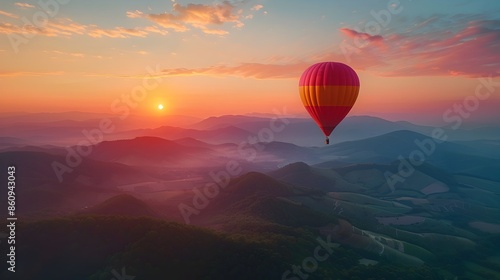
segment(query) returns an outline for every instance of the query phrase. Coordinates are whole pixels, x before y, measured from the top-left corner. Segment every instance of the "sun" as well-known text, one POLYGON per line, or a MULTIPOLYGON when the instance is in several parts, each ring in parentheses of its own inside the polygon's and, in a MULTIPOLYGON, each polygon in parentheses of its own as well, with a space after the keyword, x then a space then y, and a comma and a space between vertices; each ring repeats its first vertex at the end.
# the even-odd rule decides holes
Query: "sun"
POLYGON ((163 104, 158 104, 157 108, 159 109, 157 110, 163 110, 164 108, 163 104))

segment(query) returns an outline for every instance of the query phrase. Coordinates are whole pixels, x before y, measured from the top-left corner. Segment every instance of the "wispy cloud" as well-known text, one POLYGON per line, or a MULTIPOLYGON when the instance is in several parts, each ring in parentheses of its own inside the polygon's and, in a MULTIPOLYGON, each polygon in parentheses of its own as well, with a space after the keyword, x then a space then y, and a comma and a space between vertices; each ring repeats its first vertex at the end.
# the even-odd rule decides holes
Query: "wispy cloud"
POLYGON ((31 4, 21 2, 17 2, 13 4, 15 5, 22 8, 35 8, 35 6, 31 4))
POLYGON ((258 11, 264 7, 263 5, 259 4, 254 6, 253 5, 252 10, 257 11, 258 11))
POLYGON ((110 59, 113 57, 98 55, 90 54, 78 52, 68 52, 56 50, 49 51, 51 50, 46 50, 42 52, 50 56, 51 59, 60 59, 64 60, 73 61, 76 59, 90 58, 99 59, 110 59))
POLYGON ((14 14, 10 13, 0 10, 0 15, 1 15, 11 18, 18 18, 20 17, 14 14))
POLYGON ((355 38, 359 37, 360 39, 365 40, 371 42, 381 42, 383 41, 383 37, 379 35, 371 35, 367 33, 364 33, 356 31, 352 29, 346 28, 341 28, 340 31, 344 34, 351 38, 355 38))
MULTIPOLYGON (((410 31, 385 35, 372 35, 347 28, 342 28, 338 30, 347 37, 346 41, 354 46, 355 41, 359 42, 356 47, 358 51, 351 54, 350 65, 359 70, 364 70, 383 76, 420 76, 427 75, 444 76, 457 75, 469 77, 488 76, 500 76, 500 20, 476 20, 467 22, 453 32, 443 27, 429 26, 437 20, 434 17, 414 25, 410 31)), ((217 65, 200 68, 181 68, 163 69, 162 76, 191 76, 196 75, 237 76, 246 78, 269 79, 297 78, 310 64, 322 61, 346 61, 346 58, 340 49, 333 50, 329 50, 302 57, 292 58, 271 57, 266 63, 242 63, 238 65, 217 65)))
POLYGON ((95 25, 86 25, 75 22, 68 18, 60 18, 49 20, 45 25, 40 27, 31 25, 24 25, 22 26, 4 22, 0 22, 0 34, 11 34, 34 35, 40 35, 52 37, 70 37, 74 35, 86 35, 95 38, 100 38, 104 37, 115 38, 144 37, 152 33, 164 35, 167 34, 167 31, 161 30, 156 26, 152 26, 132 28, 117 27, 109 29, 101 28, 95 25))
POLYGON ((80 58, 84 58, 85 56, 85 54, 81 53, 70 52, 54 51, 43 51, 46 53, 52 54, 56 54, 60 55, 73 57, 80 58))
POLYGON ((87 35, 96 38, 106 37, 115 38, 141 37, 145 37, 149 33, 148 32, 142 29, 137 29, 118 27, 111 29, 103 29, 99 28, 96 26, 91 26, 87 31, 87 35))
MULTIPOLYGON (((349 43, 354 45, 354 41, 362 42, 357 47, 359 52, 353 53, 349 64, 358 70, 365 70, 381 76, 413 76, 432 75, 441 76, 458 75, 472 77, 493 75, 500 76, 500 31, 500 20, 480 20, 470 21, 454 32, 442 27, 431 26, 437 21, 434 17, 412 25, 412 29, 405 32, 395 33, 387 35, 372 35, 347 28, 342 28, 338 30, 347 37, 349 43)), ((311 64, 322 61, 346 61, 344 54, 340 49, 329 50, 300 57, 291 57, 273 56, 261 63, 253 63, 245 62, 235 65, 226 65, 222 64, 197 68, 171 68, 162 70, 160 76, 194 76, 199 75, 222 76, 236 76, 245 78, 266 79, 277 79, 298 78, 304 70, 311 64)))
POLYGON ((36 76, 49 76, 62 75, 65 73, 60 71, 56 72, 40 72, 20 71, 0 71, 0 77, 17 77, 36 76))
POLYGON ((298 60, 297 62, 285 64, 277 64, 269 63, 271 64, 259 63, 243 63, 235 66, 221 65, 214 66, 203 68, 181 68, 163 69, 160 75, 167 76, 185 76, 202 75, 225 76, 236 76, 248 78, 263 79, 277 79, 296 78, 309 64, 298 60))
MULTIPOLYGON (((441 19, 434 16, 416 23, 411 28, 402 32, 381 36, 373 36, 345 28, 340 29, 341 33, 348 37, 348 43, 359 48, 351 55, 353 67, 367 69, 381 75, 388 76, 455 75, 473 77, 493 75, 500 76, 500 24, 500 20, 474 20, 464 21, 464 18, 455 16, 451 19, 441 19), (454 25, 444 24, 439 24, 439 20, 453 21, 454 25), (448 26, 454 26, 456 30, 450 30, 448 26), (363 43, 354 44, 356 39, 363 43)), ((470 14, 465 18, 470 19, 470 14)))
MULTIPOLYGON (((86 35, 95 38, 117 38, 146 37, 151 34, 166 35, 170 29, 176 32, 184 32, 193 28, 198 29, 207 34, 221 35, 225 35, 229 33, 224 27, 228 24, 232 24, 233 27, 241 27, 245 24, 241 20, 249 19, 251 14, 247 15, 243 15, 243 9, 238 8, 236 5, 228 1, 220 3, 208 5, 202 4, 192 4, 182 5, 172 0, 172 13, 151 14, 147 14, 137 10, 127 12, 126 16, 130 18, 144 18, 154 23, 154 25, 129 28, 120 26, 112 28, 102 28, 93 24, 82 24, 74 21, 68 18, 57 18, 48 20, 43 26, 26 25, 22 23, 16 24, 0 21, 0 34, 39 35, 53 37, 70 37, 76 35, 86 35)), ((17 15, 0 10, 0 16, 4 16, 12 18, 20 18, 17 15)), ((34 8, 32 4, 17 2, 15 5, 22 8, 34 8)), ((263 5, 257 5, 252 8, 253 11, 260 10, 263 5)))
POLYGON ((145 18, 167 29, 170 29, 176 32, 184 32, 193 28, 198 29, 207 34, 212 34, 223 35, 229 32, 219 27, 232 23, 234 27, 241 27, 245 24, 241 21, 246 17, 243 14, 243 10, 239 8, 234 4, 228 1, 209 5, 201 4, 188 4, 184 6, 173 1, 171 13, 149 14, 137 10, 127 12, 128 18, 145 18))

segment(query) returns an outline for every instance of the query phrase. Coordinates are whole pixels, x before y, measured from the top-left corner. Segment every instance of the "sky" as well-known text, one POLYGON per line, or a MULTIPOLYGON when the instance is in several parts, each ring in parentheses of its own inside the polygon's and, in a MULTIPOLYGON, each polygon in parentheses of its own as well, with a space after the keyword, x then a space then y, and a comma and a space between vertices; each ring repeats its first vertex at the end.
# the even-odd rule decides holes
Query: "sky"
POLYGON ((0 112, 52 112, 79 111, 120 114, 127 110, 135 114, 163 118, 173 115, 204 117, 228 114, 271 113, 277 110, 298 116, 307 116, 298 94, 298 78, 308 66, 321 61, 338 61, 349 65, 359 74, 361 87, 358 99, 349 115, 371 115, 393 120, 404 120, 419 123, 444 124, 456 115, 480 123, 493 123, 500 120, 500 0, 465 1, 395 0, 360 1, 246 0, 230 1, 134 0, 45 0, 21 2, 1 0, 0 8, 0 112), (159 113, 158 104, 164 104, 164 109, 159 113))

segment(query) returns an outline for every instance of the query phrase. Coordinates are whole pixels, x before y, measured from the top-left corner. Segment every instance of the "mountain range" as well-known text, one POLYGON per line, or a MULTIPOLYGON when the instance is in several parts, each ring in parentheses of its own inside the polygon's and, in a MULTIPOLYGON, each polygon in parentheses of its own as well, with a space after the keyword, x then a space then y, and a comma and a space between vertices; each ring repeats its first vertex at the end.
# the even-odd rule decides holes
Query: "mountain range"
MULTIPOLYGON (((13 140, 19 139, 13 143, 20 144, 26 140, 35 141, 38 145, 46 144, 66 145, 79 142, 86 139, 84 130, 90 131, 98 128, 101 120, 110 120, 114 129, 112 133, 105 133, 105 140, 114 140, 127 139, 144 136, 153 136, 172 140, 189 137, 213 144, 234 143, 238 144, 243 141, 248 141, 248 137, 257 137, 260 131, 268 129, 272 126, 276 128, 271 141, 286 142, 301 146, 322 146, 324 135, 310 118, 298 118, 293 116, 257 117, 251 116, 229 115, 208 118, 203 120, 185 116, 170 116, 160 121, 156 120, 152 121, 141 117, 130 116, 124 120, 112 115, 100 114, 91 114, 76 112, 53 114, 26 114, 4 115, 0 116, 0 148, 13 140), (5 140, 1 137, 12 137, 5 140)), ((331 137, 331 143, 339 143, 347 141, 358 140, 381 135, 394 131, 407 130, 430 136, 435 128, 402 121, 389 121, 379 118, 367 116, 352 116, 346 118, 335 130, 331 137)), ((450 141, 500 140, 500 126, 488 126, 463 129, 444 125, 442 129, 450 141)))
MULTIPOLYGON (((18 260, 25 280, 38 274, 55 279, 109 279, 113 277, 112 267, 123 267, 141 279, 157 279, 169 271, 172 279, 212 279, 216 276, 226 279, 278 279, 312 255, 317 244, 327 244, 328 259, 307 275, 312 279, 365 278, 373 276, 377 279, 452 279, 458 274, 471 279, 499 279, 500 187, 500 137, 487 128, 480 134, 467 136, 467 132, 441 128, 441 137, 433 137, 437 128, 420 126, 405 122, 393 122, 371 117, 350 117, 334 132, 332 145, 320 145, 323 137, 308 119, 288 118, 282 131, 272 131, 272 117, 224 116, 191 122, 183 127, 165 126, 154 128, 122 129, 107 135, 95 145, 82 147, 76 135, 86 125, 63 131, 69 123, 82 124, 87 120, 80 118, 69 122, 52 118, 37 128, 27 117, 25 125, 17 127, 4 121, 15 117, 0 116, 4 129, 0 137, 0 167, 16 166, 16 215, 24 222, 18 232, 24 243, 19 247, 20 255, 30 255, 32 249, 49 250, 44 241, 50 236, 59 240, 49 255, 40 254, 18 260), (44 268, 48 263, 65 269, 55 272, 44 268), (196 265, 201 271, 192 271, 183 264, 196 265), (81 260, 95 255, 95 260, 87 264, 81 260), (59 176, 55 166, 66 168, 59 176), (56 257, 61 255, 71 256, 72 260, 56 257)), ((7 208, 5 193, 1 192, 0 207, 7 208)), ((0 180, 6 183, 8 175, 3 171, 0 180)), ((4 251, 6 243, 1 241, 0 248, 4 251)))

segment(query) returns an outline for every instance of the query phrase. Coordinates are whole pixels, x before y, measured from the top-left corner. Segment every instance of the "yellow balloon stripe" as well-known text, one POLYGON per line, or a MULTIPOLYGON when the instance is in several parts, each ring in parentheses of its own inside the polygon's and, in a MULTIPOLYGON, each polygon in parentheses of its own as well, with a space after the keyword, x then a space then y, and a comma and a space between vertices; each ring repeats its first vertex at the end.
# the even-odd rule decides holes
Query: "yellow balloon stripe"
POLYGON ((299 89, 301 98, 304 106, 352 106, 355 102, 358 95, 359 90, 359 86, 300 86, 299 89))

